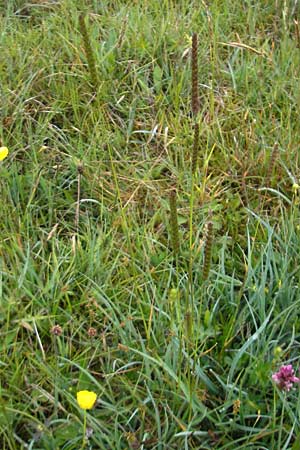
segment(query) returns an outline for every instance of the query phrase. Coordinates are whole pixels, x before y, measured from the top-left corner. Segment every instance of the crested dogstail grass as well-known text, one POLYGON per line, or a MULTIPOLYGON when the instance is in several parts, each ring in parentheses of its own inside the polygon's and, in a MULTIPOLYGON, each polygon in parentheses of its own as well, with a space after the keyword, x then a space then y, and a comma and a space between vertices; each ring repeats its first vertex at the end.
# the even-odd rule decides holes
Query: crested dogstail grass
POLYGON ((287 392, 279 389, 271 377, 283 366, 292 366, 297 377, 299 365, 299 268, 300 263, 299 166, 299 46, 296 2, 273 2, 119 1, 10 1, 0 3, 1 146, 9 148, 9 155, 0 162, 0 406, 0 443, 2 449, 77 449, 83 445, 92 449, 297 449, 300 433, 300 396, 297 382, 287 392), (193 135, 191 128, 191 69, 192 30, 198 35, 198 90, 197 123, 201 124, 197 138, 202 154, 192 178, 190 164, 193 135), (176 229, 180 228, 180 247, 172 239, 178 258, 170 250, 170 177, 176 178, 176 229), (98 401, 84 415, 75 399, 78 391, 96 392, 98 401), (86 31, 94 59, 97 84, 79 25, 79 12, 86 12, 86 31), (213 246, 207 247, 206 222, 210 212, 213 225, 213 246))
POLYGON ((92 83, 94 89, 97 89, 98 85, 98 79, 96 66, 94 54, 91 46, 88 29, 86 25, 84 12, 79 15, 79 27, 82 37, 86 55, 92 83))

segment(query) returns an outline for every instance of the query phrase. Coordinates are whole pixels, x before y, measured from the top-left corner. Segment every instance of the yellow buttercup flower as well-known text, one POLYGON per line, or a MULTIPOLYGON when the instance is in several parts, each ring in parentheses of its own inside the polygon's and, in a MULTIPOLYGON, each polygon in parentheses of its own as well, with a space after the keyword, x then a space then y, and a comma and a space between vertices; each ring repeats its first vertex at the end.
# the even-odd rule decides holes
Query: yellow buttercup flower
POLYGON ((95 403, 97 398, 97 394, 96 393, 91 391, 84 390, 82 391, 77 392, 77 401, 80 407, 81 408, 85 410, 92 409, 95 403))
POLYGON ((6 158, 9 152, 7 147, 0 147, 0 161, 1 161, 6 158))

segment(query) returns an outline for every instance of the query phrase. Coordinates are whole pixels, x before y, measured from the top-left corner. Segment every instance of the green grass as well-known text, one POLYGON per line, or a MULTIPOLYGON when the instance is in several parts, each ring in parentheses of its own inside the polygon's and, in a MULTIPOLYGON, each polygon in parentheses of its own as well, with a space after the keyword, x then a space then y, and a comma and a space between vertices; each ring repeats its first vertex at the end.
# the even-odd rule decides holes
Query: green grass
POLYGON ((298 385, 286 394, 275 387, 271 375, 283 364, 291 363, 297 371, 300 333, 299 308, 300 223, 298 185, 299 179, 299 75, 300 55, 296 21, 299 10, 298 2, 232 1, 209 2, 160 0, 136 1, 37 0, 30 2, 8 0, 4 6, 0 1, 0 120, 0 145, 9 147, 9 157, 0 163, 1 208, 0 213, 0 444, 2 449, 80 450, 84 416, 76 401, 76 391, 84 389, 94 390, 99 397, 95 408, 87 413, 88 449, 237 449, 298 450, 300 437, 300 399, 298 385), (191 113, 191 79, 190 50, 192 32, 197 32, 199 41, 200 147, 197 172, 192 176, 193 120, 191 113), (176 256, 173 250, 169 197, 176 184, 180 247, 176 256), (97 70, 97 83, 90 73, 78 18, 84 13, 97 70), (212 258, 205 255, 208 223, 213 222, 212 258), (63 327, 60 337, 50 332, 55 324, 63 327), (95 338, 88 335, 91 326, 97 330, 95 338), (276 141, 279 149, 271 157, 276 141))

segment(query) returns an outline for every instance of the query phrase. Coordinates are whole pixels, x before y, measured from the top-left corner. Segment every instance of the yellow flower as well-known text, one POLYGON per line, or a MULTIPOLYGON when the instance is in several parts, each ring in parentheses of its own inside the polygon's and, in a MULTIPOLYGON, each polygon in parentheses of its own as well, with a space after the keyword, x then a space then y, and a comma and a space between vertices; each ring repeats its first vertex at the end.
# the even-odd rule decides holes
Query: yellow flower
POLYGON ((300 188, 299 184, 295 183, 294 183, 292 187, 293 194, 296 195, 297 195, 300 188))
POLYGON ((92 409, 95 403, 97 398, 97 394, 96 393, 91 391, 84 390, 82 391, 77 392, 77 401, 80 407, 81 408, 85 410, 92 409))
POLYGON ((279 346, 278 346, 274 348, 274 356, 277 358, 279 358, 282 354, 283 351, 281 347, 279 346))
POLYGON ((1 161, 6 158, 9 152, 8 153, 8 148, 6 147, 0 147, 0 161, 1 161))

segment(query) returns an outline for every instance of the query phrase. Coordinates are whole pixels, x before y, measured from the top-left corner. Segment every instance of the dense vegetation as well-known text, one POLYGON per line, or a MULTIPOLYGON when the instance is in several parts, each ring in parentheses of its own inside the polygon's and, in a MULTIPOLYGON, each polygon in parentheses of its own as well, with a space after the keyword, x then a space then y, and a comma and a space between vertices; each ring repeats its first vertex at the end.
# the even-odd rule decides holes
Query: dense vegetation
POLYGON ((300 396, 297 382, 289 392, 277 386, 271 376, 283 365, 291 364, 298 376, 300 335, 299 307, 300 247, 299 178, 300 38, 297 1, 109 0, 101 2, 96 0, 8 0, 0 4, 0 120, 0 146, 8 146, 9 156, 0 163, 1 208, 0 213, 0 408, 0 441, 3 449, 187 449, 300 449, 300 396), (193 32, 198 36, 198 108, 191 107, 192 84, 191 51, 193 32), (95 408, 84 412, 76 400, 76 392, 87 389, 98 394, 95 408), (195 171, 191 168, 196 123, 199 128, 199 147, 195 171))

